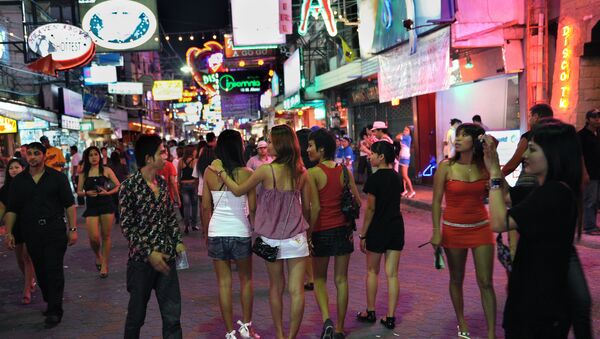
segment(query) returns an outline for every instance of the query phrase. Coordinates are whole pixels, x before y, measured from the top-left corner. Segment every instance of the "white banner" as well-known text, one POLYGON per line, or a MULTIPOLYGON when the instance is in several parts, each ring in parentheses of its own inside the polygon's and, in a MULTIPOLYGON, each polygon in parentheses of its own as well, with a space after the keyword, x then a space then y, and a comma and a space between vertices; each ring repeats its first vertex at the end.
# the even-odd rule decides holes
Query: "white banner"
POLYGON ((424 94, 445 90, 450 87, 449 53, 450 41, 450 28, 445 28, 419 39, 417 50, 414 54, 410 54, 411 44, 405 44, 379 56, 379 63, 380 67, 378 75, 379 100, 381 103, 390 101, 395 98, 402 99, 424 94))

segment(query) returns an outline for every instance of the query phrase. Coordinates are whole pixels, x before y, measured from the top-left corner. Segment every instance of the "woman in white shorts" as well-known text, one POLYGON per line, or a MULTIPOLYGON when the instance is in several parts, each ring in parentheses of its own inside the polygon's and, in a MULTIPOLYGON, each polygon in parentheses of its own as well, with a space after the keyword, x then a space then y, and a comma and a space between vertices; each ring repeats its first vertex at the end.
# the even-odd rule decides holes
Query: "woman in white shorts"
POLYGON ((310 195, 307 172, 303 166, 298 140, 293 130, 288 125, 280 125, 272 128, 268 148, 270 155, 277 156, 273 163, 260 166, 246 182, 238 184, 227 174, 219 160, 214 161, 211 169, 218 173, 230 190, 236 195, 244 195, 260 183, 263 188, 258 200, 255 228, 255 232, 268 245, 278 247, 277 261, 273 262, 265 261, 269 275, 269 300, 277 338, 295 338, 298 333, 304 312, 304 289, 303 284, 306 262, 305 258, 309 255, 306 233, 308 226, 307 220, 310 216, 310 195), (291 299, 289 337, 284 334, 282 315, 283 305, 282 298, 285 285, 284 262, 288 266, 288 289, 291 299))

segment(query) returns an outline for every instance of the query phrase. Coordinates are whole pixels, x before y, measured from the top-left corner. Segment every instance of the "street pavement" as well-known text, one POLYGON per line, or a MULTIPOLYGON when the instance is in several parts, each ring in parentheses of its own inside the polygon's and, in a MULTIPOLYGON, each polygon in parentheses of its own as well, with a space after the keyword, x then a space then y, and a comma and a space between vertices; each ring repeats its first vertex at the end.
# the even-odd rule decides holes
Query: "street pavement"
MULTIPOLYGON (((110 276, 106 279, 100 279, 94 265, 94 258, 88 243, 83 219, 79 218, 79 243, 68 249, 65 260, 66 285, 64 299, 64 315, 62 323, 54 329, 44 329, 42 312, 45 307, 39 289, 34 293, 31 305, 20 305, 22 280, 13 253, 0 246, 0 338, 122 338, 128 299, 125 283, 127 245, 117 224, 113 230, 113 250, 110 257, 110 276)), ((359 251, 357 236, 349 270, 350 300, 346 323, 348 338, 456 338, 456 322, 448 291, 448 270, 437 271, 433 267, 433 252, 430 246, 416 248, 420 244, 428 241, 431 233, 431 216, 428 210, 403 204, 402 209, 406 226, 406 245, 400 261, 399 274, 401 290, 395 330, 388 330, 378 323, 365 324, 355 321, 355 313, 366 308, 366 300, 364 279, 366 274, 365 256, 359 251)), ((216 278, 202 238, 198 231, 184 237, 191 268, 179 272, 182 300, 182 325, 184 338, 223 338, 225 333, 219 311, 216 278)), ((263 338, 274 338, 274 332, 268 304, 268 276, 262 259, 254 258, 254 325, 263 338)), ((484 338, 487 332, 477 286, 472 258, 469 256, 464 288, 465 311, 473 338, 484 338)), ((600 242, 586 238, 578 248, 593 298, 600 294, 600 284, 596 283, 600 277, 600 242)), ((306 292, 306 305, 299 338, 318 338, 322 326, 320 313, 312 292, 306 292)), ((154 293, 148 305, 146 320, 141 333, 141 338, 161 338, 161 320, 154 293)), ((506 291, 506 274, 496 260, 494 272, 494 283, 498 302, 497 335, 503 337, 501 325, 506 291)), ((385 315, 387 303, 385 277, 382 269, 376 310, 379 317, 385 315)), ((234 320, 241 318, 238 281, 234 278, 234 320)), ((596 337, 600 335, 600 305, 595 301, 593 307, 593 319, 596 337)), ((329 285, 331 317, 335 320, 335 288, 330 274, 329 285)), ((286 328, 289 309, 289 297, 285 295, 284 324, 286 328)), ((80 216, 83 208, 78 211, 80 216)))

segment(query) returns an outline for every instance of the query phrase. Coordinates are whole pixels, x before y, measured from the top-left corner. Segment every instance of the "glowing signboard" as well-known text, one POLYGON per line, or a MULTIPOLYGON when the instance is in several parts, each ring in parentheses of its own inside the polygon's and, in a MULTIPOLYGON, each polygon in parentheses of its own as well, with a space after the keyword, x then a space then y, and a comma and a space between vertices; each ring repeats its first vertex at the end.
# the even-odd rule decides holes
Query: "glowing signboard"
POLYGON ((250 74, 246 72, 234 72, 220 75, 219 80, 219 88, 227 93, 233 92, 246 93, 260 93, 262 84, 261 76, 257 74, 250 74))
POLYGON ((306 34, 308 27, 308 20, 311 15, 312 14, 316 20, 320 14, 325 24, 325 26, 330 36, 334 36, 338 34, 337 33, 336 20, 333 11, 331 7, 331 0, 318 0, 318 5, 313 5, 313 0, 303 0, 301 7, 301 16, 300 23, 298 29, 298 33, 303 36, 306 34))
POLYGON ((178 100, 182 98, 183 90, 183 80, 158 80, 160 81, 155 81, 152 90, 152 96, 155 101, 178 100))
POLYGON ((108 91, 110 94, 133 95, 139 95, 143 94, 143 83, 139 82, 117 82, 113 83, 108 83, 108 91))
POLYGON ((82 27, 84 31, 88 32, 94 42, 105 50, 151 50, 158 49, 160 43, 151 38, 157 37, 158 23, 156 16, 156 0, 131 1, 129 0, 109 0, 105 1, 97 1, 93 4, 80 4, 82 19, 82 27))
POLYGON ((81 119, 70 117, 71 116, 62 115, 61 118, 61 122, 62 128, 66 129, 75 130, 79 131, 81 127, 80 124, 81 119))
POLYGON ((569 97, 571 88, 570 84, 571 72, 571 63, 572 53, 571 40, 573 31, 573 27, 569 25, 566 25, 562 27, 561 35, 562 39, 562 48, 559 79, 560 81, 560 92, 559 107, 566 110, 569 106, 569 97))
POLYGON ((214 73, 223 70, 223 46, 219 43, 215 41, 209 41, 204 44, 203 48, 194 47, 190 47, 185 54, 185 58, 188 65, 192 70, 192 75, 197 84, 209 95, 215 95, 217 90, 217 89, 213 83, 203 81, 203 77, 208 73, 214 73))
POLYGON ((0 116, 0 134, 6 134, 17 133, 17 121, 13 119, 7 118, 9 117, 0 116))
POLYGON ((49 123, 45 120, 34 117, 34 120, 28 121, 18 121, 18 129, 21 130, 31 130, 44 129, 48 129, 49 127, 49 123))
POLYGON ((53 60, 58 62, 65 61, 69 61, 80 58, 88 54, 93 47, 92 40, 88 34, 78 27, 61 23, 51 23, 36 28, 28 37, 28 45, 31 50, 40 56, 45 57, 51 54, 53 60))

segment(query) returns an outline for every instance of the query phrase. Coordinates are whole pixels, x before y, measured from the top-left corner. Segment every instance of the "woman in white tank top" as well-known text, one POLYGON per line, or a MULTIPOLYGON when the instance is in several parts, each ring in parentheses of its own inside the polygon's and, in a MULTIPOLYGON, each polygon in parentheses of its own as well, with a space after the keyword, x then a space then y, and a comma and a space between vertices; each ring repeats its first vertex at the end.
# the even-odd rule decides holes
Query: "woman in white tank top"
MULTIPOLYGON (((252 325, 252 306, 253 302, 251 233, 256 209, 256 195, 254 189, 244 195, 237 197, 227 189, 220 178, 212 171, 207 169, 204 174, 202 209, 202 221, 207 239, 208 255, 213 259, 214 267, 219 286, 219 298, 221 313, 226 329, 225 339, 244 338, 253 338, 257 337, 252 325), (233 326, 232 286, 222 282, 232 280, 231 265, 232 259, 236 263, 240 279, 241 297, 243 319, 236 322, 240 325, 237 333, 233 326)), ((238 131, 226 130, 219 135, 215 151, 216 157, 222 161, 224 169, 239 185, 244 182, 252 175, 252 170, 244 167, 242 139, 238 131)))

